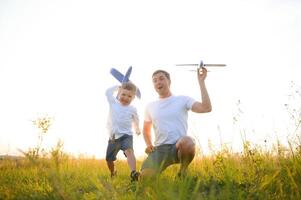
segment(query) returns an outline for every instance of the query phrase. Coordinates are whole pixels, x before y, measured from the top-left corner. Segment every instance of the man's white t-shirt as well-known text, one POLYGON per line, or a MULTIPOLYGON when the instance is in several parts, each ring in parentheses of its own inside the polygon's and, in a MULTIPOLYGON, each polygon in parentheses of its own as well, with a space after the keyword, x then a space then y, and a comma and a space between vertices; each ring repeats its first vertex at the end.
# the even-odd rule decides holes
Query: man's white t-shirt
POLYGON ((137 132, 139 128, 139 120, 137 112, 137 110, 134 106, 130 105, 126 106, 121 105, 119 101, 113 96, 114 92, 118 87, 119 86, 115 86, 108 89, 107 88, 106 94, 109 105, 110 106, 108 119, 107 126, 110 136, 111 138, 114 134, 115 139, 119 138, 125 134, 129 135, 133 135, 132 126, 133 124, 136 132, 137 132))
POLYGON ((157 146, 164 144, 175 144, 179 138, 186 135, 188 127, 187 121, 188 117, 188 112, 192 107, 192 105, 196 102, 193 98, 186 96, 177 96, 171 95, 170 97, 162 99, 149 103, 146 108, 145 113, 145 121, 152 122, 155 135, 154 145, 157 146))

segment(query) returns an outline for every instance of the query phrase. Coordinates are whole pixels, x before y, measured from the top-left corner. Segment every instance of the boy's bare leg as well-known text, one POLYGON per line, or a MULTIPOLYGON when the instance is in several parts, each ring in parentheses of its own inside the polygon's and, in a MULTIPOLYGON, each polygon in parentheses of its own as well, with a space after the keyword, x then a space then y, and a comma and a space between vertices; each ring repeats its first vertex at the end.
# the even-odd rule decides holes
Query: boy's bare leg
POLYGON ((127 157, 127 161, 129 166, 131 170, 131 174, 130 175, 132 183, 134 181, 138 181, 140 174, 140 173, 136 171, 136 159, 134 153, 132 149, 128 149, 124 151, 126 152, 125 153, 127 157))
POLYGON ((180 167, 179 176, 185 175, 188 167, 195 155, 195 143, 192 138, 188 136, 184 136, 177 142, 176 147, 178 151, 178 157, 180 161, 180 167))
POLYGON ((134 153, 132 149, 129 149, 125 150, 125 153, 127 157, 127 161, 129 166, 131 170, 132 171, 136 171, 136 159, 134 153))
POLYGON ((115 168, 114 161, 107 161, 107 165, 110 171, 111 175, 111 177, 115 176, 116 174, 115 168))

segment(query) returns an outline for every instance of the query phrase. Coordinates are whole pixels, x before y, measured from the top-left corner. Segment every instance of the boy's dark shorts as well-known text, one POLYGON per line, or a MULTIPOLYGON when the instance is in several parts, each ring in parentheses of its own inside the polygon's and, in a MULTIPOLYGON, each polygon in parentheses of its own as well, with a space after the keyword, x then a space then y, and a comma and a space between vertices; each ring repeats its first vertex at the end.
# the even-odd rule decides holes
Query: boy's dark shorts
POLYGON ((164 170, 169 166, 176 163, 179 163, 179 160, 176 147, 176 144, 166 144, 158 146, 157 146, 153 152, 149 154, 145 161, 142 164, 141 170, 146 169, 152 169, 158 172, 162 172, 164 170))
POLYGON ((124 151, 128 149, 133 149, 133 136, 125 134, 121 137, 117 139, 114 140, 116 141, 110 140, 109 139, 108 144, 106 154, 106 161, 114 161, 116 160, 116 156, 120 150, 124 151))

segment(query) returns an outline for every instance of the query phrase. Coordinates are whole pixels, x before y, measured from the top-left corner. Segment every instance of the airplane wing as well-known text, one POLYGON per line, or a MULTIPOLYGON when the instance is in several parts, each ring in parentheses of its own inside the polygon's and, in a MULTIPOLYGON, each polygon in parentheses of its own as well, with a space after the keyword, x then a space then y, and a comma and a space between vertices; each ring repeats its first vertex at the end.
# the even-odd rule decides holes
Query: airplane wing
POLYGON ((128 82, 129 80, 129 78, 131 74, 132 70, 132 66, 130 66, 127 71, 122 81, 122 84, 124 82, 128 82))
MULTIPOLYGON (((120 72, 116 69, 115 68, 111 68, 110 72, 120 83, 127 82, 129 81, 129 77, 131 73, 132 69, 132 67, 130 66, 125 76, 120 72)), ((140 88, 137 88, 136 95, 140 100, 141 97, 141 93, 139 89, 140 88)))
POLYGON ((121 83, 122 83, 124 79, 124 75, 116 69, 115 68, 111 68, 110 73, 121 83))

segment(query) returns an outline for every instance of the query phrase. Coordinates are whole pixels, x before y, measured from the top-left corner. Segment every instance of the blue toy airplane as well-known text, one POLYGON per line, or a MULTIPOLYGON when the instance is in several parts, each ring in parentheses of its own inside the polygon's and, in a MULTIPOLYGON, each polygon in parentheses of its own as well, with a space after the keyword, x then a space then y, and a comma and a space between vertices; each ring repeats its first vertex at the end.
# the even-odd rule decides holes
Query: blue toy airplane
MULTIPOLYGON (((126 75, 124 75, 116 69, 115 68, 111 68, 110 73, 121 83, 127 82, 130 81, 129 78, 131 74, 132 70, 132 66, 130 66, 125 74, 126 75)), ((136 95, 140 100, 141 97, 141 93, 139 89, 140 88, 137 88, 136 95)))

